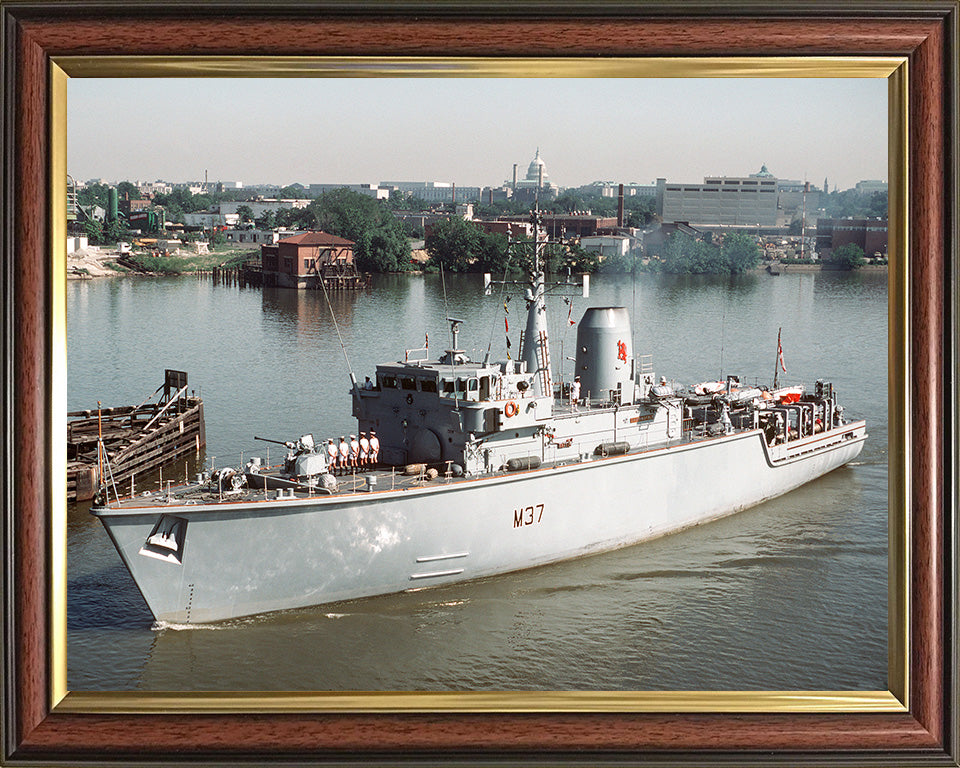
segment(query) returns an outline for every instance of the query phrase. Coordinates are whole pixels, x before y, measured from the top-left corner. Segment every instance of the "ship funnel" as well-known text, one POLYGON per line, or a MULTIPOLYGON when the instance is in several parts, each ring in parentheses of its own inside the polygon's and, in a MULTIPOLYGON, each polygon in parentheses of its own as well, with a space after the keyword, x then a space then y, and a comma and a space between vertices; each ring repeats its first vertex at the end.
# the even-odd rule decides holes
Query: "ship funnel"
POLYGON ((632 335, 628 311, 622 307, 592 307, 587 309, 579 324, 577 334, 576 375, 580 377, 580 395, 595 402, 617 402, 624 404, 633 403, 634 390, 632 373, 633 365, 632 335))

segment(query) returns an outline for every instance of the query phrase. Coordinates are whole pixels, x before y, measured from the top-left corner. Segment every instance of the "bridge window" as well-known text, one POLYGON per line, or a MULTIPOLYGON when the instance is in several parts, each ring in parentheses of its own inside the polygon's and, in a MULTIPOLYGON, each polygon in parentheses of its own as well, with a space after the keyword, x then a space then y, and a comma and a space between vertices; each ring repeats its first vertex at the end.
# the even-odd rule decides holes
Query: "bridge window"
POLYGON ((416 380, 412 377, 400 377, 400 381, 401 389, 405 390, 414 391, 416 390, 416 380))
POLYGON ((419 379, 420 389, 422 392, 433 393, 437 393, 437 384, 436 380, 430 379, 419 379))
POLYGON ((388 389, 396 389, 398 385, 397 377, 393 375, 381 375, 380 378, 381 384, 381 388, 388 389))

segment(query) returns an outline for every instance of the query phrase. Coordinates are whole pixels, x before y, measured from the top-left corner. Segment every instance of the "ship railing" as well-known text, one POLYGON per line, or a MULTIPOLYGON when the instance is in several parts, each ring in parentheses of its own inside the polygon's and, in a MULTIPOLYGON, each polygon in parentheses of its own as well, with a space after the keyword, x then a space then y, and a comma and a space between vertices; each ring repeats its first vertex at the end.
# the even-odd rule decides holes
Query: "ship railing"
POLYGON ((410 349, 405 349, 405 362, 422 362, 429 359, 429 352, 426 346, 422 348, 410 349))

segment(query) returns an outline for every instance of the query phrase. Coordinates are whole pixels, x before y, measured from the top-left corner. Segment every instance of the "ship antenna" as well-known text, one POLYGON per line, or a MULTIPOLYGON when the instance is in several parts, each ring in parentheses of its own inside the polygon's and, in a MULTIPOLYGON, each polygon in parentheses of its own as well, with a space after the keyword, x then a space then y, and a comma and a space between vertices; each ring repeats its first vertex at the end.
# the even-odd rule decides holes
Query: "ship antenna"
MULTIPOLYGON (((507 274, 508 276, 511 251, 511 241, 508 234, 507 257, 504 269, 504 276, 501 285, 500 295, 498 301, 499 304, 504 304, 503 298, 505 293, 507 274)), ((497 318, 494 313, 494 318, 491 324, 490 336, 488 342, 488 346, 484 360, 485 365, 489 362, 492 346, 492 341, 495 331, 497 318)))
MULTIPOLYGON (((720 359, 720 372, 719 379, 723 381, 723 359, 724 353, 725 331, 725 316, 726 304, 724 300, 722 307, 721 330, 720 359)), ((723 301, 723 297, 721 297, 721 301, 723 301)))
POLYGON ((782 326, 778 330, 777 354, 776 356, 774 370, 773 389, 776 390, 778 386, 778 379, 779 369, 782 365, 782 349, 781 342, 782 326))
POLYGON ((353 388, 355 392, 359 392, 359 386, 355 375, 352 369, 337 321, 334 310, 325 286, 325 282, 321 276, 320 282, 324 295, 327 304, 331 315, 337 335, 340 347, 343 354, 353 388))
POLYGON ((444 317, 449 317, 449 314, 447 300, 447 293, 445 283, 445 276, 443 268, 443 263, 440 259, 440 271, 444 302, 444 317))

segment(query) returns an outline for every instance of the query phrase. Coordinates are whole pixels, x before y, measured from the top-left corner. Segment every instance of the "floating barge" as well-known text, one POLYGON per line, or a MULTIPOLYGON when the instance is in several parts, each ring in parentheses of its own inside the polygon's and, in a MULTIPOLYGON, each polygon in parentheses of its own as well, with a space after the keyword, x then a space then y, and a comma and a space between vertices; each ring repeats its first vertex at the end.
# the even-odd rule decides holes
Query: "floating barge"
POLYGON ((197 452, 205 443, 205 428, 202 398, 187 393, 187 372, 166 369, 164 383, 146 401, 136 406, 125 406, 69 412, 67 428, 67 496, 69 501, 81 501, 93 498, 100 483, 100 468, 103 464, 98 458, 98 442, 102 440, 111 473, 103 479, 108 483, 125 484, 137 475, 157 469, 166 462, 197 452))

